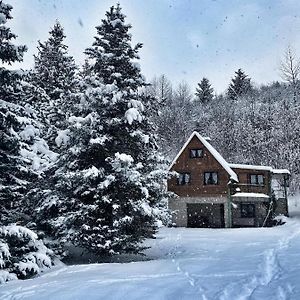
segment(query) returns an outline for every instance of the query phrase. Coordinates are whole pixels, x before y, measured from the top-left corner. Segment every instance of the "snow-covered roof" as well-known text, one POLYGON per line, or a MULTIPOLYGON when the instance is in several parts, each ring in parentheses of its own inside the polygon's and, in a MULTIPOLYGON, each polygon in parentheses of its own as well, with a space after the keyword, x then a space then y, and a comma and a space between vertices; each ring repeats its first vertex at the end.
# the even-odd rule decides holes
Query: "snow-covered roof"
POLYGON ((234 197, 246 197, 249 198, 247 197, 251 198, 249 197, 260 198, 269 198, 269 196, 265 194, 261 193, 256 193, 244 192, 241 192, 237 193, 231 196, 234 197))
POLYGON ((237 164, 229 163, 229 165, 231 168, 238 169, 245 169, 258 170, 269 171, 274 174, 290 174, 290 171, 286 169, 273 169, 273 168, 269 166, 253 165, 241 164, 237 164))
POLYGON ((290 171, 286 169, 273 169, 272 172, 274 174, 286 174, 290 175, 290 171))
POLYGON ((273 168, 269 166, 253 165, 241 164, 237 164, 229 163, 229 165, 231 168, 242 169, 260 170, 268 171, 272 171, 273 169, 273 168))
POLYGON ((170 170, 174 164, 175 164, 177 160, 193 138, 196 136, 207 150, 211 153, 214 157, 226 171, 230 176, 231 179, 237 182, 238 182, 238 177, 236 173, 234 172, 226 161, 220 154, 205 138, 201 136, 198 132, 194 131, 188 139, 170 165, 170 170))

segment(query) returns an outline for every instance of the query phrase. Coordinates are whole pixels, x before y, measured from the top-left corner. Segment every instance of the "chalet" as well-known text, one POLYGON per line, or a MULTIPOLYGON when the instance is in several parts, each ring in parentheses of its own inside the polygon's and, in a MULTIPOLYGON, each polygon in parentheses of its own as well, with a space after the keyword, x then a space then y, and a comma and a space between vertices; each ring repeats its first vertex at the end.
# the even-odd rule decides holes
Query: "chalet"
POLYGON ((170 166, 170 171, 175 171, 174 175, 168 181, 168 190, 173 192, 178 196, 169 200, 169 208, 172 212, 174 225, 182 227, 209 227, 213 228, 232 227, 252 227, 271 226, 273 216, 282 215, 288 216, 287 195, 287 190, 290 174, 288 170, 282 169, 274 169, 268 166, 259 166, 228 163, 210 143, 207 138, 202 137, 198 132, 193 132, 170 166))

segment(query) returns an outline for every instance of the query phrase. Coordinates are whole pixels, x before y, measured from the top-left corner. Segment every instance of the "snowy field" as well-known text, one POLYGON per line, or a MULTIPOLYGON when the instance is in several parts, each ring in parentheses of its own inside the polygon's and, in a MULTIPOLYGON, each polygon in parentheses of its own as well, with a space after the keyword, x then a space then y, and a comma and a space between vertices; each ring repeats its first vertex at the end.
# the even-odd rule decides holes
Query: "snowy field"
POLYGON ((71 299, 128 299, 221 299, 225 300, 248 299, 300 299, 300 218, 296 215, 299 211, 293 200, 290 204, 290 211, 292 216, 286 225, 270 228, 222 229, 204 229, 162 228, 155 240, 147 241, 153 247, 144 253, 152 260, 127 263, 114 263, 68 266, 59 267, 37 278, 25 281, 18 281, 10 282, 0 287, 0 299, 71 299))

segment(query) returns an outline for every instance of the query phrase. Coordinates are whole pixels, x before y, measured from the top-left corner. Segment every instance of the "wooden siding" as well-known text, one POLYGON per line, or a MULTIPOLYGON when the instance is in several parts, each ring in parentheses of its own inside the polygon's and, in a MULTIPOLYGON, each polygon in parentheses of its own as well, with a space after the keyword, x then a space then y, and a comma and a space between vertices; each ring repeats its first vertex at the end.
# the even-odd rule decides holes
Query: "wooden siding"
POLYGON ((237 173, 239 181, 238 186, 240 188, 241 192, 262 193, 268 195, 270 195, 270 183, 269 185, 270 179, 270 172, 265 170, 242 169, 233 168, 232 169, 237 173), (250 185, 250 180, 249 175, 251 174, 264 175, 264 185, 250 185))
POLYGON ((218 196, 222 195, 226 196, 227 192, 227 184, 229 180, 229 175, 220 164, 213 156, 204 146, 197 137, 194 137, 187 146, 182 153, 173 166, 171 170, 180 173, 189 172, 191 175, 191 180, 190 184, 186 185, 178 185, 176 176, 168 180, 168 189, 173 192, 182 197, 212 196, 218 196), (218 172, 218 185, 204 185, 204 172, 218 172), (204 152, 203 153, 203 157, 199 158, 190 158, 190 150, 198 148, 202 148, 204 152))

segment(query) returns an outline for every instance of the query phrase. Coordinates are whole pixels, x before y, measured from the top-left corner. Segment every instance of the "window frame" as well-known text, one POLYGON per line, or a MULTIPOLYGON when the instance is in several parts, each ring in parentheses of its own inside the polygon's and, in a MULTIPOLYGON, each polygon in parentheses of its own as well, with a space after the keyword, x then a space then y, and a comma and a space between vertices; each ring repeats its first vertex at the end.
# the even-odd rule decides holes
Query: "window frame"
POLYGON ((256 214, 256 208, 254 203, 240 203, 240 217, 243 218, 255 218, 256 214), (247 214, 244 214, 243 211, 243 206, 245 206, 249 207, 249 206, 253 207, 253 211, 252 209, 253 214, 250 216, 248 215, 249 211, 250 210, 246 209, 247 210, 247 214))
POLYGON ((177 185, 180 186, 190 185, 191 183, 191 173, 189 172, 176 172, 180 175, 177 178, 177 185), (182 174, 184 177, 184 183, 180 183, 179 179, 182 174), (187 183, 185 180, 186 177, 184 176, 188 175, 189 176, 189 180, 187 183))
POLYGON ((191 148, 193 149, 189 149, 189 157, 192 159, 202 158, 204 154, 204 152, 203 148, 191 148), (192 156, 192 151, 196 151, 196 156, 192 156), (197 156, 198 151, 201 151, 201 155, 199 156, 197 156))
POLYGON ((265 186, 265 178, 264 174, 253 174, 253 173, 251 174, 250 172, 249 177, 249 184, 255 186, 265 186), (263 182, 261 183, 259 183, 259 176, 262 176, 263 182), (252 176, 255 176, 255 183, 252 182, 252 176))
POLYGON ((203 184, 206 186, 212 186, 219 185, 219 173, 216 171, 205 171, 203 174, 203 184), (206 183, 205 175, 209 173, 212 174, 216 173, 214 174, 217 174, 217 182, 215 183, 210 184, 206 183))

